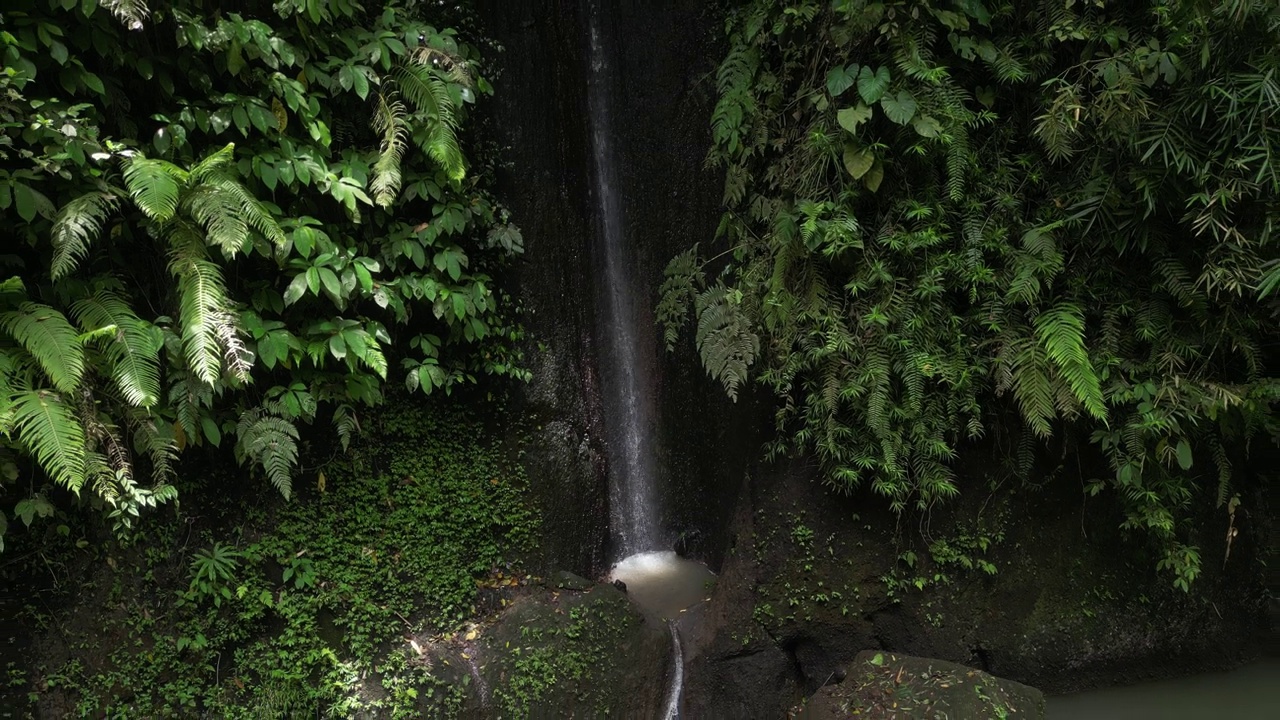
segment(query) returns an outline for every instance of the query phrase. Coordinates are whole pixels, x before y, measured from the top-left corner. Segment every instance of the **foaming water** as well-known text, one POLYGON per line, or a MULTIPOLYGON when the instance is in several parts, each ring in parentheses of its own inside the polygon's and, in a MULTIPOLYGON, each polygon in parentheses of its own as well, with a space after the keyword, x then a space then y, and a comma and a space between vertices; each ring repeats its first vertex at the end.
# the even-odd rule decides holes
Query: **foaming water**
POLYGON ((610 580, 621 580, 626 584, 628 594, 640 606, 669 620, 678 617, 680 612, 704 600, 710 592, 710 587, 716 576, 703 564, 679 557, 674 551, 656 551, 636 554, 624 559, 614 566, 610 574, 610 580))

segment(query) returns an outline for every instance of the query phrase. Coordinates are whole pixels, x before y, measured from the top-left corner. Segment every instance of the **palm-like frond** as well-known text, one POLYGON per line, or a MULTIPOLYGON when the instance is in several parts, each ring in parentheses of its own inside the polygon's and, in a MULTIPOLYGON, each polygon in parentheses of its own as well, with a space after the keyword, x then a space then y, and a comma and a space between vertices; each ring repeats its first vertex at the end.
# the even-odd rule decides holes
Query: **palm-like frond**
POLYGON ((177 210, 181 188, 189 178, 186 170, 166 161, 138 155, 127 160, 124 169, 124 177, 127 189, 137 205, 148 217, 159 222, 165 222, 173 218, 177 210))
POLYGON ((51 235, 53 254, 51 262, 51 274, 54 279, 62 277, 75 269, 79 262, 87 256, 89 247, 100 235, 108 218, 117 205, 118 197, 108 192, 92 191, 72 200, 63 207, 55 219, 51 235))
POLYGON ((417 65, 404 65, 397 69, 396 78, 402 93, 412 104, 427 115, 430 125, 426 130, 425 141, 421 143, 423 149, 455 180, 461 180, 466 174, 465 162, 456 134, 458 124, 452 99, 449 94, 447 84, 428 67, 417 65))
POLYGON ((222 354, 219 339, 226 321, 224 309, 228 303, 226 288, 219 267, 208 260, 200 233, 186 223, 180 223, 170 237, 171 248, 169 270, 178 279, 179 315, 184 356, 191 370, 198 379, 211 385, 216 383, 220 373, 222 354))
POLYGON ((105 355, 110 365, 112 379, 128 403, 138 407, 150 407, 158 401, 160 390, 159 367, 159 352, 162 343, 158 332, 149 324, 137 316, 127 302, 110 291, 101 290, 72 304, 71 313, 86 333, 93 333, 103 329, 111 330, 105 345, 105 355))
POLYGON ((23 302, 18 310, 0 314, 0 327, 9 334, 31 354, 48 376, 56 388, 64 392, 72 392, 79 384, 84 372, 84 356, 77 332, 64 315, 53 308, 35 302, 23 302))
POLYGON ((43 389, 20 391, 14 395, 11 409, 13 413, 12 424, 21 445, 35 458, 42 469, 58 483, 73 491, 78 491, 85 479, 85 437, 83 429, 72 408, 64 402, 59 394, 43 389))
POLYGON ((374 175, 369 186, 376 203, 385 208, 393 204, 401 185, 401 163, 407 140, 406 111, 403 103, 396 99, 388 100, 386 96, 379 94, 378 105, 373 118, 373 129, 382 136, 379 156, 373 168, 374 175))

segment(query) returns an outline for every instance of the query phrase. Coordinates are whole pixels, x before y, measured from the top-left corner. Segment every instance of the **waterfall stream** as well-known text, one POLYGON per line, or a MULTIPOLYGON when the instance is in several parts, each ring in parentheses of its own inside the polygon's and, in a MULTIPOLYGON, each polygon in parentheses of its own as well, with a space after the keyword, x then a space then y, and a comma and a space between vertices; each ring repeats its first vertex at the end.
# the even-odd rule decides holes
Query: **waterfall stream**
POLYGON ((634 287, 635 257, 627 243, 612 137, 610 63, 606 50, 598 4, 592 1, 589 5, 590 66, 588 96, 595 189, 598 207, 602 277, 603 318, 602 388, 610 470, 611 524, 616 535, 619 557, 659 548, 661 541, 658 531, 659 513, 655 488, 655 388, 650 357, 656 350, 641 329, 643 315, 634 287))

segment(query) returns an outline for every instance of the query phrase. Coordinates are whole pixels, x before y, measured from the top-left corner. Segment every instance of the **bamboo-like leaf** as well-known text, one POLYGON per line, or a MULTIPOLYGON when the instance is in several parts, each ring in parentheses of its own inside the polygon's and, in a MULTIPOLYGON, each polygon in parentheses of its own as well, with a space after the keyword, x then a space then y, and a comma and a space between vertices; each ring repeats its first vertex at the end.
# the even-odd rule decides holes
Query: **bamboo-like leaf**
POLYGON ((84 372, 84 355, 76 330, 62 313, 48 306, 32 302, 24 302, 17 310, 0 315, 0 328, 7 332, 33 356, 58 390, 71 393, 78 386, 84 372))

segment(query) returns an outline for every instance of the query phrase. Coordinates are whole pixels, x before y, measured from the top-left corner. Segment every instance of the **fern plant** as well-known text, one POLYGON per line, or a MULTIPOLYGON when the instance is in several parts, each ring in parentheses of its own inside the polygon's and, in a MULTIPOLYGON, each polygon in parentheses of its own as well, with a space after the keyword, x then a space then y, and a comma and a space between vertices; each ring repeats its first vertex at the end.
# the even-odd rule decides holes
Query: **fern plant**
POLYGON ((1030 438, 1091 442, 1111 474, 1091 479, 1090 492, 1115 491, 1127 511, 1126 527, 1146 534, 1179 587, 1187 588, 1198 572, 1199 550, 1187 541, 1186 520, 1197 497, 1223 502, 1231 493, 1232 463, 1252 437, 1277 437, 1274 381, 1265 365, 1276 327, 1257 300, 1276 286, 1274 237, 1280 188, 1273 159, 1280 139, 1268 120, 1278 108, 1280 8, 1266 3, 1239 3, 1233 12, 1198 4, 1081 5, 1025 0, 993 8, 979 2, 793 3, 785 8, 762 0, 744 2, 729 15, 729 49, 718 74, 709 163, 724 170, 726 212, 716 238, 671 260, 658 313, 670 347, 690 315, 706 369, 734 395, 750 375, 777 397, 777 432, 770 453, 803 452, 818 456, 828 483, 844 492, 867 484, 900 512, 924 512, 962 490, 951 465, 956 455, 1015 408, 1030 438))
MULTIPOLYGON (((494 273, 523 247, 519 230, 486 188, 486 159, 469 157, 462 140, 471 105, 494 91, 480 71, 477 49, 455 30, 429 23, 441 9, 395 0, 370 13, 356 3, 266 3, 215 14, 200 0, 181 0, 152 15, 144 2, 101 1, 64 9, 34 2, 5 10, 0 45, 10 72, 0 74, 0 192, 5 252, 1 262, 0 313, 0 448, 40 497, 58 498, 50 484, 74 491, 124 528, 145 508, 174 497, 175 464, 182 451, 197 445, 226 448, 286 497, 290 495, 306 424, 348 445, 365 407, 381 402, 386 382, 399 381, 422 393, 449 389, 487 375, 523 379, 520 327, 494 273)), ((0 499, 16 498, 18 489, 0 475, 0 499)))

